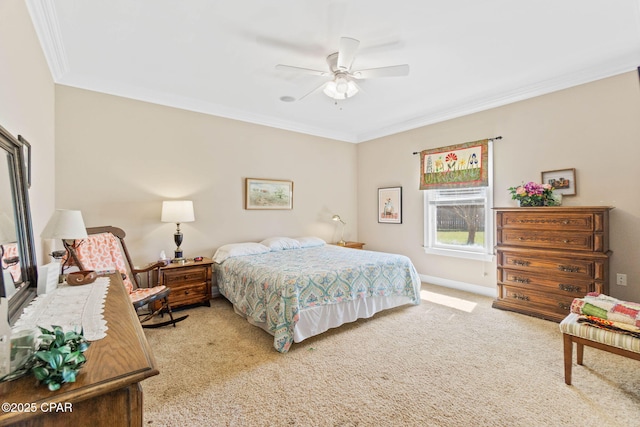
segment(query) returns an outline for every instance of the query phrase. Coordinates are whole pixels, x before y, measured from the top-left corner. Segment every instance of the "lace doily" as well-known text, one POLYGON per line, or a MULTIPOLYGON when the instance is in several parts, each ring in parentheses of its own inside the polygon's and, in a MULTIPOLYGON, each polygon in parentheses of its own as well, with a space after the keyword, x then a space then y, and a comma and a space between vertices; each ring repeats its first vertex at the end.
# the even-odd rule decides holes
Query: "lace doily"
POLYGON ((85 338, 91 342, 106 337, 107 324, 103 314, 106 295, 110 281, 108 277, 98 277, 94 283, 86 285, 70 286, 65 283, 60 285, 52 292, 37 296, 26 308, 13 327, 13 331, 41 327, 49 329, 54 325, 60 326, 65 330, 78 330, 82 328, 85 338))

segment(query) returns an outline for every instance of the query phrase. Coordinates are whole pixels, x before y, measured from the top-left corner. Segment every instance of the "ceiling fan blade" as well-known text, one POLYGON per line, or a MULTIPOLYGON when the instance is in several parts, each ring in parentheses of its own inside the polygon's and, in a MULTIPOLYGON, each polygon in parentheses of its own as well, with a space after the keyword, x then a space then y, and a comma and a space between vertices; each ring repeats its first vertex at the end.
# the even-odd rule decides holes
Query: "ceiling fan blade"
POLYGON ((353 62, 355 55, 355 53, 360 43, 358 40, 352 38, 346 37, 342 37, 340 40, 337 62, 337 67, 341 70, 349 70, 353 62))
POLYGON ((300 73, 303 73, 311 75, 322 76, 328 76, 332 74, 327 71, 318 70, 299 67, 279 64, 274 67, 278 70, 287 71, 292 71, 300 73))
POLYGON ((376 68, 354 71, 352 74, 353 77, 357 79, 365 79, 383 77, 389 77, 408 76, 410 68, 408 64, 404 64, 402 65, 391 66, 376 68))
POLYGON ((319 92, 324 89, 324 86, 329 82, 323 82, 322 84, 316 87, 312 90, 307 93, 301 97, 297 99, 297 101, 301 101, 302 100, 308 96, 316 93, 319 92))

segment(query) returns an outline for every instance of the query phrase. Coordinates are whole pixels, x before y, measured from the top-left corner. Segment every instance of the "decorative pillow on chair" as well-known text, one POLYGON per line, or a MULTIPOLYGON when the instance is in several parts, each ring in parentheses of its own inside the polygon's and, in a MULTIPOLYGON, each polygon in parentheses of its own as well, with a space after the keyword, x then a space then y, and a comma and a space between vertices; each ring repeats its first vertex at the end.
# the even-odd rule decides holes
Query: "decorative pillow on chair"
POLYGON ((247 242, 245 243, 234 243, 221 246, 215 253, 213 257, 213 261, 219 264, 226 260, 227 258, 239 256, 260 254, 268 252, 272 249, 262 244, 253 242, 247 242))
POLYGON ((268 247, 273 251, 293 249, 300 249, 301 247, 300 242, 296 239, 285 237, 273 237, 264 240, 260 243, 268 247))

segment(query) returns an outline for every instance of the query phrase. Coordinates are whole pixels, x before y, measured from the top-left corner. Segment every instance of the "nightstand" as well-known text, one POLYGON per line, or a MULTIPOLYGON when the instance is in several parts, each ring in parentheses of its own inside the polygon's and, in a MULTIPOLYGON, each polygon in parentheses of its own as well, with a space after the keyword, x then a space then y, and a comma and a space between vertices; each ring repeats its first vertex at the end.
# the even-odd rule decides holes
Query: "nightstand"
POLYGON ((199 304, 210 306, 212 274, 212 268, 213 260, 209 258, 203 258, 203 260, 197 262, 190 260, 183 263, 171 263, 166 266, 160 268, 159 277, 159 284, 171 288, 169 300, 172 309, 190 305, 199 304))
POLYGON ((337 243, 331 243, 334 245, 339 246, 356 249, 363 249, 363 245, 364 247, 365 243, 351 241, 347 241, 344 245, 340 245, 337 243))

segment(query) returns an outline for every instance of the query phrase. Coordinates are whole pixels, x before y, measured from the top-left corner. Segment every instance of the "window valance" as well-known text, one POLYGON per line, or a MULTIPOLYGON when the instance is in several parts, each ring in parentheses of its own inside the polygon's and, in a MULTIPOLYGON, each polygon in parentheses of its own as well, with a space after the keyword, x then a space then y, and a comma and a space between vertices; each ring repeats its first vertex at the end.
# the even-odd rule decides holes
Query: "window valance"
POLYGON ((420 154, 420 190, 468 187, 479 187, 488 186, 488 147, 489 139, 482 140, 433 149, 423 150, 420 154))

